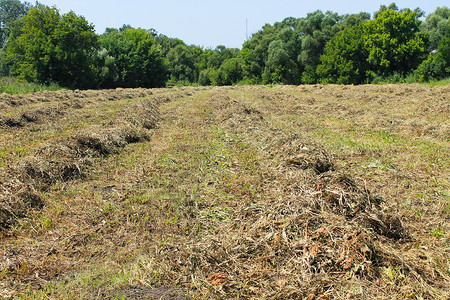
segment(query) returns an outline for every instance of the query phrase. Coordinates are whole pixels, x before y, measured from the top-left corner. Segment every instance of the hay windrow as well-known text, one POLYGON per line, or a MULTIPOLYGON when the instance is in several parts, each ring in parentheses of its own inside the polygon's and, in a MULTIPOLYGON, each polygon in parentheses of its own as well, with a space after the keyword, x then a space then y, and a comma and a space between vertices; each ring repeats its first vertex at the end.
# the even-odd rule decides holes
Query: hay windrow
MULTIPOLYGON (((33 155, 25 157, 18 163, 14 169, 20 180, 7 180, 3 183, 5 187, 1 194, 2 198, 0 210, 0 225, 2 229, 8 228, 32 209, 42 209, 44 203, 38 193, 48 191, 51 186, 63 182, 68 182, 86 177, 90 170, 98 160, 110 155, 118 153, 129 144, 140 143, 150 140, 151 134, 149 130, 156 128, 159 120, 158 102, 153 100, 147 100, 121 112, 120 111, 114 122, 110 123, 110 127, 94 126, 76 131, 73 135, 63 139, 55 139, 36 148, 33 155)), ((61 116, 72 110, 83 109, 88 101, 83 98, 98 96, 98 92, 80 91, 71 92, 65 91, 51 93, 47 92, 40 92, 29 98, 38 97, 41 102, 46 101, 51 96, 63 102, 46 106, 40 109, 28 110, 15 117, 0 117, 0 125, 8 128, 15 127, 23 127, 28 123, 38 123, 44 125, 49 122, 57 122, 61 116)), ((152 91, 140 90, 117 90, 113 95, 118 98, 141 97, 151 95, 152 91)), ((30 102, 37 102, 20 95, 18 96, 7 96, 6 99, 25 99, 19 105, 25 105, 30 102)))
POLYGON ((449 295, 449 242, 446 204, 448 184, 448 141, 445 94, 449 88, 410 85, 366 86, 315 86, 176 87, 148 90, 65 91, 6 97, 3 102, 6 108, 2 118, 4 148, 0 148, 0 236, 5 246, 0 249, 0 297, 11 297, 20 292, 34 296, 42 292, 48 298, 164 297, 202 299, 379 299, 389 298, 446 299, 449 295), (6 117, 20 124, 16 128, 4 125, 6 117))
POLYGON ((27 212, 34 209, 38 210, 43 208, 44 202, 40 194, 35 190, 34 186, 28 184, 24 184, 18 181, 13 181, 11 182, 3 182, 0 192, 0 230, 7 229, 15 223, 17 219, 26 216, 27 212))
POLYGON ((80 109, 84 107, 86 101, 76 100, 67 101, 52 105, 49 104, 42 108, 26 110, 18 115, 12 116, 0 116, 0 127, 12 128, 13 127, 23 127, 30 123, 34 123, 43 124, 51 122, 56 122, 70 110, 75 109, 80 109))
MULTIPOLYGON (((359 185, 356 180, 336 168, 332 158, 319 144, 272 128, 259 114, 251 116, 256 109, 243 105, 220 92, 210 98, 219 115, 220 125, 259 149, 262 136, 266 135, 266 157, 275 157, 284 163, 278 165, 269 176, 277 182, 277 188, 269 186, 261 190, 281 191, 280 201, 258 203, 260 213, 250 214, 246 211, 233 216, 232 220, 238 220, 218 229, 214 235, 203 239, 215 241, 211 244, 195 245, 195 249, 205 249, 199 253, 195 251, 185 255, 205 258, 186 269, 203 270, 203 274, 224 274, 226 278, 215 296, 272 298, 281 299, 287 295, 301 297, 326 293, 330 282, 345 281, 348 275, 371 281, 381 277, 379 270, 383 268, 391 269, 398 263, 397 258, 386 248, 376 241, 382 239, 388 244, 399 240, 405 243, 409 237, 400 216, 386 209, 385 202, 380 196, 372 194, 369 187, 359 185), (292 283, 291 290, 279 293, 279 281, 292 283), (307 285, 315 276, 325 276, 325 281, 307 285), (242 283, 252 288, 244 290, 235 291, 242 283), (286 274, 296 274, 296 280, 289 279, 286 274), (253 274, 258 274, 257 281, 251 279, 253 274), (247 130, 256 125, 258 130, 247 130)), ((411 260, 404 271, 420 275, 421 267, 411 260)), ((271 97, 268 101, 277 101, 271 97)))

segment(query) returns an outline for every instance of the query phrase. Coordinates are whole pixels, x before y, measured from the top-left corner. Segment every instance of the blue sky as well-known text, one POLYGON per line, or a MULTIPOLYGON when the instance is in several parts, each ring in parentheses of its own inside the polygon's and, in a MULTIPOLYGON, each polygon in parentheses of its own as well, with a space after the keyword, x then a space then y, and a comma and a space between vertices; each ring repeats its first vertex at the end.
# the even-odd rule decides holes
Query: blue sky
MULTIPOLYGON (((319 9, 325 12, 329 10, 340 14, 366 12, 372 13, 378 10, 381 5, 388 5, 394 1, 376 1, 353 0, 344 1, 328 0, 303 1, 285 0, 258 0, 226 0, 218 1, 196 0, 151 0, 147 1, 133 0, 120 1, 114 0, 39 0, 39 2, 50 6, 54 5, 63 13, 73 10, 77 15, 82 15, 91 23, 95 25, 97 33, 103 33, 106 27, 119 28, 124 24, 147 29, 152 28, 165 35, 182 39, 188 44, 193 44, 210 48, 214 48, 218 45, 240 48, 246 37, 246 18, 248 22, 248 30, 249 36, 261 29, 264 24, 278 22, 287 17, 305 17, 308 13, 319 9)), ((432 12, 438 7, 449 6, 449 0, 403 0, 395 2, 399 8, 414 8, 419 7, 428 14, 432 12)))

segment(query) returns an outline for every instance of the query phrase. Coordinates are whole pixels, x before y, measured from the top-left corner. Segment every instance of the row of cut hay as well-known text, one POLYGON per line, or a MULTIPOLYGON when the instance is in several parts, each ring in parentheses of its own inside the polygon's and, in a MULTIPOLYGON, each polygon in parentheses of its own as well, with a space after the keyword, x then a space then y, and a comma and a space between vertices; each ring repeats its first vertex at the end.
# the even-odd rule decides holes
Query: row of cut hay
MULTIPOLYGON (((64 115, 70 110, 83 108, 86 104, 94 102, 94 100, 81 99, 85 97, 72 98, 67 97, 67 99, 60 103, 48 105, 35 109, 26 110, 18 114, 12 114, 8 112, 17 108, 4 109, 0 117, 0 127, 8 128, 17 127, 23 127, 31 123, 37 123, 41 124, 46 122, 55 121, 56 118, 64 115)), ((154 112, 158 105, 186 95, 185 93, 176 93, 163 96, 156 95, 151 98, 151 101, 144 101, 136 106, 132 106, 121 113, 121 117, 136 127, 142 127, 148 129, 152 129, 158 121, 154 112), (140 122, 143 124, 138 124, 140 122)), ((139 90, 115 90, 109 93, 104 91, 87 94, 92 91, 84 91, 85 94, 98 97, 95 101, 114 100, 131 99, 153 93, 151 91, 139 90)), ((57 92, 46 92, 49 93, 59 93, 57 92)))
POLYGON ((29 211, 33 209, 40 209, 43 207, 44 203, 41 197, 34 187, 33 185, 24 183, 20 180, 16 178, 12 179, 6 174, 1 174, 2 179, 0 179, 0 231, 9 227, 14 219, 26 216, 29 211))
POLYGON ((327 101, 325 107, 319 107, 323 112, 332 114, 338 112, 347 119, 352 120, 355 124, 370 128, 376 128, 407 136, 426 136, 438 140, 448 140, 450 133, 450 126, 448 122, 442 122, 450 113, 450 104, 448 95, 450 91, 450 86, 427 86, 412 84, 414 85, 396 85, 374 86, 370 85, 337 87, 332 85, 322 86, 318 88, 313 88, 308 86, 295 88, 291 86, 291 92, 302 91, 335 100, 331 102, 327 101), (358 103, 359 107, 353 105, 353 109, 346 107, 346 103, 358 103), (387 116, 383 111, 389 110, 387 116), (427 114, 429 118, 421 118, 427 114), (375 110, 378 114, 372 114, 375 110))
POLYGON ((79 100, 87 98, 89 99, 110 100, 118 100, 148 97, 153 94, 152 89, 114 89, 112 90, 79 90, 41 91, 29 94, 18 94, 12 95, 4 93, 0 95, 0 105, 12 106, 14 107, 33 103, 46 102, 59 102, 73 100, 79 100))
POLYGON ((54 102, 73 101, 87 99, 102 101, 115 101, 127 99, 144 98, 148 97, 152 95, 165 94, 170 98, 174 94, 167 94, 168 90, 172 90, 180 95, 184 96, 196 90, 202 90, 201 88, 193 89, 195 90, 190 89, 186 91, 182 88, 169 89, 165 88, 157 89, 149 89, 139 88, 135 89, 127 88, 116 88, 118 89, 100 90, 70 90, 48 91, 43 91, 27 94, 15 94, 13 95, 4 93, 0 94, 0 108, 16 107, 19 106, 42 102, 54 102))
POLYGON ((42 124, 48 122, 53 121, 57 118, 66 114, 68 110, 75 109, 81 109, 86 105, 85 101, 79 100, 71 100, 64 102, 60 103, 46 106, 36 109, 32 109, 22 112, 17 115, 0 115, 0 127, 8 128, 15 127, 23 127, 30 123, 37 123, 42 124))
POLYGON ((430 265, 426 268, 416 252, 400 258, 401 245, 409 242, 409 235, 396 212, 391 211, 382 197, 372 194, 369 187, 360 185, 357 179, 352 178, 337 167, 330 154, 316 143, 271 127, 262 113, 255 109, 231 99, 225 93, 217 92, 211 99, 211 105, 216 108, 219 125, 252 145, 261 149, 261 143, 265 144, 266 161, 260 162, 270 170, 265 181, 260 200, 230 216, 230 222, 225 223, 211 233, 182 248, 178 248, 166 254, 169 260, 182 262, 176 272, 181 272, 179 278, 193 278, 200 293, 212 294, 218 297, 279 299, 294 298, 304 298, 310 295, 323 295, 348 289, 352 282, 357 281, 368 289, 366 295, 377 295, 377 282, 382 278, 380 271, 398 268, 405 277, 404 282, 410 284, 404 292, 400 287, 392 292, 410 294, 413 285, 432 286, 437 281, 445 281, 441 274, 430 272, 430 265), (208 285, 206 276, 221 274, 222 279, 208 285))
MULTIPOLYGON (((109 127, 93 126, 81 130, 67 138, 55 140, 36 149, 33 156, 24 157, 15 169, 8 172, 16 174, 14 179, 5 180, 2 184, 2 189, 0 193, 0 228, 5 229, 12 225, 17 218, 24 216, 30 208, 42 208, 43 202, 39 193, 46 190, 51 186, 59 182, 65 182, 85 177, 88 173, 90 168, 99 160, 106 156, 116 154, 123 148, 132 143, 138 143, 148 141, 151 135, 150 129, 156 128, 159 119, 158 100, 146 99, 125 109, 117 114, 115 120, 109 123, 109 127)), ((49 117, 54 113, 55 108, 48 108, 49 114, 41 113, 35 113, 40 116, 45 115, 49 117)))

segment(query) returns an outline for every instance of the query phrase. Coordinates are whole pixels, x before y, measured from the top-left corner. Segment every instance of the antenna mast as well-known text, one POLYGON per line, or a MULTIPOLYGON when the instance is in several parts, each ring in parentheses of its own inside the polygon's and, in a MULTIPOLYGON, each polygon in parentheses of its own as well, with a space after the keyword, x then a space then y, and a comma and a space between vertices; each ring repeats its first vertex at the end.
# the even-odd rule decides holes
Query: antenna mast
POLYGON ((248 19, 246 19, 246 40, 248 40, 248 19))

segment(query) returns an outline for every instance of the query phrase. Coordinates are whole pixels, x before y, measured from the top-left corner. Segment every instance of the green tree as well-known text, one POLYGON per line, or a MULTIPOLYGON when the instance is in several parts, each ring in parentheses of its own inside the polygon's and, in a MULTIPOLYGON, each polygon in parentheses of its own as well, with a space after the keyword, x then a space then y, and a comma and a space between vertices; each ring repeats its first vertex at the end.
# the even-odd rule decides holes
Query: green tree
POLYGON ((125 87, 129 88, 140 87, 159 87, 164 86, 167 78, 167 67, 161 54, 159 48, 156 44, 152 33, 147 30, 128 27, 120 30, 114 29, 110 29, 100 37, 100 43, 103 50, 102 54, 105 58, 104 62, 109 61, 110 66, 98 66, 102 69, 108 71, 103 73, 109 77, 105 78, 101 78, 101 87, 125 87))
POLYGON ((428 58, 423 62, 421 64, 415 72, 415 79, 421 82, 424 81, 428 81, 431 79, 442 79, 446 78, 450 76, 450 27, 447 27, 447 29, 439 44, 437 53, 433 53, 429 54, 428 58))
POLYGON ((9 27, 12 23, 27 14, 31 7, 32 7, 30 3, 26 2, 22 3, 21 1, 17 0, 0 0, 0 47, 1 49, 4 45, 10 32, 9 27))
POLYGON ((176 46, 181 45, 186 46, 186 45, 182 40, 175 38, 170 38, 164 35, 160 34, 155 37, 155 42, 160 48, 161 54, 163 57, 167 57, 167 55, 171 49, 175 48, 176 46))
POLYGON ((200 72, 199 77, 198 83, 203 86, 208 86, 213 84, 213 79, 218 77, 214 74, 218 72, 217 71, 212 69, 205 69, 200 72))
POLYGON ((209 49, 205 49, 202 47, 192 45, 194 46, 190 46, 190 50, 194 57, 195 62, 199 72, 208 68, 208 61, 213 52, 213 50, 209 49))
POLYGON ((212 80, 214 85, 230 85, 238 83, 239 81, 243 79, 243 74, 242 63, 241 59, 237 58, 232 58, 225 60, 216 73, 215 72, 212 80))
POLYGON ((263 28, 252 36, 251 39, 245 42, 241 51, 240 55, 243 61, 244 76, 248 79, 254 80, 256 82, 262 82, 262 75, 265 69, 266 63, 268 59, 268 49, 271 42, 277 39, 278 32, 282 29, 282 24, 277 23, 273 25, 265 24, 263 28))
POLYGON ((375 75, 386 77, 395 73, 399 73, 401 75, 405 75, 412 70, 416 69, 423 58, 425 51, 425 44, 419 33, 420 22, 418 13, 407 9, 402 12, 391 9, 387 9, 377 15, 377 19, 371 20, 364 24, 365 46, 368 50, 368 61, 372 70, 375 75))
POLYGON ((109 55, 108 51, 104 48, 99 50, 97 54, 95 59, 96 73, 96 77, 98 82, 98 86, 102 88, 114 88, 118 86, 119 79, 119 75, 120 76, 118 67, 116 63, 116 59, 113 56, 109 55))
POLYGON ((428 52, 430 52, 437 49, 439 44, 441 40, 444 36, 447 29, 450 25, 449 19, 450 15, 450 8, 444 7, 440 8, 437 8, 434 12, 427 16, 425 21, 420 26, 421 32, 427 36, 428 44, 428 52))
POLYGON ((29 81, 48 84, 54 82, 66 87, 77 88, 87 88, 95 86, 93 59, 94 54, 98 46, 98 38, 94 31, 94 26, 90 24, 83 17, 70 12, 61 16, 56 8, 42 5, 38 5, 36 8, 32 8, 22 19, 17 20, 14 26, 12 26, 7 49, 7 59, 12 65, 12 72, 20 77, 29 81))
POLYGON ((340 23, 344 18, 335 13, 328 11, 325 13, 319 10, 316 11, 308 14, 306 18, 300 19, 296 28, 296 32, 302 37, 301 50, 298 57, 298 60, 305 70, 302 76, 302 82, 307 83, 315 83, 318 79, 316 75, 316 68, 320 63, 320 56, 324 53, 324 49, 327 42, 341 30, 340 23))
POLYGON ((298 84, 300 83, 302 68, 297 59, 301 46, 301 37, 290 27, 284 27, 278 34, 278 39, 271 42, 268 49, 268 58, 266 63, 265 74, 264 76, 268 82, 290 84, 298 84))
POLYGON ((195 61, 195 57, 191 50, 191 48, 185 45, 178 45, 172 49, 168 52, 167 57, 170 75, 170 80, 172 84, 179 83, 192 83, 198 81, 198 68, 195 61))
POLYGON ((345 29, 339 33, 332 39, 327 44, 325 48, 325 53, 321 58, 321 63, 317 68, 317 73, 322 83, 355 84, 359 84, 363 83, 367 80, 366 74, 369 68, 368 61, 367 63, 368 52, 364 44, 364 33, 363 26, 359 25, 345 29))
POLYGON ((10 75, 10 66, 7 61, 6 45, 7 39, 10 33, 10 27, 14 22, 22 17, 27 14, 30 8, 32 7, 30 3, 26 2, 23 3, 18 0, 0 0, 0 76, 6 76, 10 75))
POLYGON ((212 52, 209 56, 208 58, 207 67, 213 69, 219 69, 220 67, 226 60, 237 57, 239 53, 239 49, 233 48, 228 48, 222 45, 218 45, 212 52))

